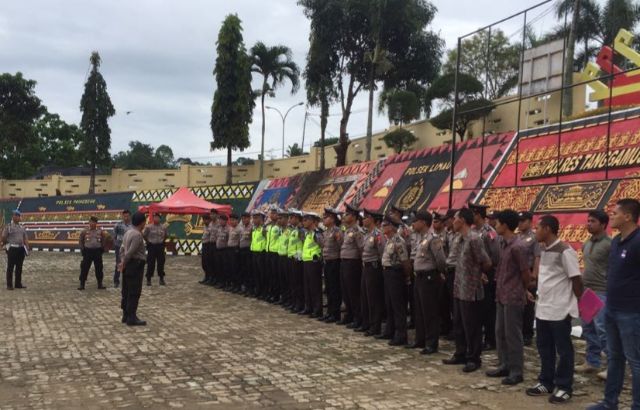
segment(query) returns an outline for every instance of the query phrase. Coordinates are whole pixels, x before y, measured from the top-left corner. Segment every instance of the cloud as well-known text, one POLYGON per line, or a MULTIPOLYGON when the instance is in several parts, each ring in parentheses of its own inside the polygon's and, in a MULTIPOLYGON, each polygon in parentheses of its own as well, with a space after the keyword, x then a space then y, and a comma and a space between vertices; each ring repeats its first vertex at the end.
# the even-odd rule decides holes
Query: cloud
MULTIPOLYGON (((177 156, 186 156, 222 163, 227 156, 222 152, 209 153, 210 131, 210 109, 215 86, 212 72, 215 59, 215 43, 220 25, 227 14, 236 12, 243 22, 245 44, 248 50, 257 40, 269 45, 283 44, 292 48, 295 62, 304 67, 308 44, 309 24, 295 0, 186 0, 182 1, 150 0, 94 2, 83 0, 27 0, 19 2, 6 2, 0 10, 0 57, 3 72, 21 71, 26 77, 38 81, 37 93, 49 110, 58 113, 69 122, 80 122, 79 102, 89 66, 89 57, 92 50, 99 50, 103 61, 101 69, 117 113, 110 123, 112 130, 112 153, 125 149, 131 139, 155 145, 168 144, 177 156)), ((434 2, 439 9, 433 28, 445 38, 450 48, 457 36, 496 19, 496 12, 516 11, 515 3, 504 0, 434 2)), ((276 112, 266 111, 266 152, 278 158, 282 145, 282 121, 276 112)), ((301 142, 304 123, 304 107, 296 107, 287 118, 285 146, 301 142)), ((353 137, 366 133, 367 95, 362 93, 356 100, 348 132, 353 137)), ((304 88, 293 96, 286 84, 268 104, 283 110, 305 99, 304 88)), ((250 129, 252 145, 244 155, 255 157, 260 148, 262 113, 257 105, 250 129)), ((313 120, 307 122, 305 146, 319 137, 319 127, 313 120)), ((374 129, 380 130, 388 127, 388 120, 375 109, 374 129)), ((337 136, 339 116, 331 117, 328 132, 337 136)), ((337 104, 330 112, 339 112, 337 104)))

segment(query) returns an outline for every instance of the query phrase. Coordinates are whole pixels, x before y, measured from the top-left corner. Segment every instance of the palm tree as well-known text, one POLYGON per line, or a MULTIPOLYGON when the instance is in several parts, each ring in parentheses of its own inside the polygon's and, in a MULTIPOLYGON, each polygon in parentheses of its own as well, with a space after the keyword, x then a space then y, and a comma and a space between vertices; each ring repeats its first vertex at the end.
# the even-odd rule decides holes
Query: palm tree
POLYGON ((260 179, 263 180, 263 168, 265 129, 265 100, 266 96, 275 97, 275 90, 289 80, 292 85, 291 93, 295 95, 300 85, 299 81, 300 71, 297 65, 292 59, 292 53, 290 48, 280 45, 269 47, 262 42, 258 42, 250 49, 250 54, 252 61, 252 71, 263 76, 263 83, 259 93, 261 100, 262 122, 261 154, 260 167, 260 179))

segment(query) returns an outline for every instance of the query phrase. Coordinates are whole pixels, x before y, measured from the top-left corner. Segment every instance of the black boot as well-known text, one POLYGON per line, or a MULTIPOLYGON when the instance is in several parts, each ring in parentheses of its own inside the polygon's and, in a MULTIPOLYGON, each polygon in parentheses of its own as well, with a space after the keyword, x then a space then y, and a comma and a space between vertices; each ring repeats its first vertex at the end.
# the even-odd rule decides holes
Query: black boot
POLYGON ((164 277, 160 277, 159 282, 159 283, 161 286, 165 286, 166 284, 165 279, 164 281, 164 277))
POLYGON ((81 290, 85 290, 85 282, 81 282, 79 287, 76 289, 81 290))

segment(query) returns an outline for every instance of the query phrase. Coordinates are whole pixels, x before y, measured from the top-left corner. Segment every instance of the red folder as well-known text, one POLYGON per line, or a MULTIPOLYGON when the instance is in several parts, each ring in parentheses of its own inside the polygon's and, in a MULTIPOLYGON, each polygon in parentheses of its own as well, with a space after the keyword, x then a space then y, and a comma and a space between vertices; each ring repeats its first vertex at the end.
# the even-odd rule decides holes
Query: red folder
POLYGON ((587 324, 591 322, 604 306, 604 304, 592 289, 586 288, 583 293, 583 294, 578 303, 578 306, 581 319, 587 324))

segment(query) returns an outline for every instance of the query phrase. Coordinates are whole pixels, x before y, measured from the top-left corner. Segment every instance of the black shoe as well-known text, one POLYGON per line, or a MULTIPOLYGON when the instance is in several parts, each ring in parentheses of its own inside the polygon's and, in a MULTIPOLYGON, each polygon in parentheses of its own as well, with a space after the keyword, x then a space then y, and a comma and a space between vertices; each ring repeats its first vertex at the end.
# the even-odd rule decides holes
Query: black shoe
POLYGON ((516 385, 523 382, 523 377, 521 376, 508 376, 503 379, 501 383, 504 385, 511 386, 516 385))
POLYGON ((164 279, 164 277, 161 277, 159 280, 159 285, 164 286, 166 285, 166 283, 164 279))
POLYGON ((85 286, 86 285, 82 284, 76 289, 81 290, 85 290, 85 286))
POLYGON ((322 317, 321 314, 312 313, 308 315, 310 316, 309 317, 313 319, 321 318, 322 317))
POLYGON ((413 343, 405 346, 405 348, 410 349, 418 349, 416 348, 424 349, 425 347, 425 345, 423 344, 417 343, 413 343))
POLYGON ((150 277, 148 280, 147 278, 147 286, 151 286, 152 284, 150 277))
POLYGON ((346 326, 347 329, 356 329, 361 326, 360 325, 360 324, 356 322, 353 322, 347 325, 346 326))
POLYGON ((329 315, 326 315, 322 317, 317 320, 325 322, 331 317, 329 315))
POLYGON ((560 389, 556 388, 552 395, 549 397, 548 401, 553 404, 559 404, 568 402, 572 397, 572 393, 565 390, 560 389))
POLYGON ((406 340, 398 339, 391 339, 388 344, 391 346, 403 346, 407 344, 407 342, 406 340))
POLYGON ((524 345, 525 346, 531 346, 533 341, 531 337, 526 337, 523 339, 524 345))
POLYGON ((497 369, 489 370, 485 373, 487 377, 494 378, 505 377, 509 376, 509 371, 506 369, 501 369, 497 369))
POLYGON ((303 310, 297 313, 300 315, 308 315, 312 313, 310 310, 303 310))
POLYGON ((8 285, 7 288, 7 290, 14 290, 14 287, 12 285, 8 285))
POLYGON ((465 358, 461 357, 452 356, 451 358, 442 360, 442 363, 446 365, 455 365, 466 364, 467 362, 465 358))
POLYGON ((106 289, 105 285, 104 287, 102 283, 99 283, 98 285, 98 289, 102 290, 106 289))
POLYGON ((368 337, 373 336, 379 335, 380 334, 380 330, 378 329, 368 329, 370 330, 366 331, 364 335, 368 337))
POLYGON ((352 320, 350 319, 345 318, 336 322, 337 325, 348 325, 352 323, 352 320))
POLYGON ((462 371, 466 373, 470 373, 475 371, 479 369, 481 365, 480 364, 480 363, 473 362, 469 362, 463 367, 462 371))
POLYGON ((421 350, 420 353, 422 355, 430 355, 438 352, 438 349, 430 346, 428 346, 421 350))
POLYGON ((17 285, 16 284, 15 289, 25 289, 28 287, 21 285, 17 285))
POLYGON ((551 394, 551 390, 541 383, 537 383, 536 385, 530 388, 526 389, 525 393, 529 396, 533 396, 535 397, 539 396, 543 396, 551 394))
POLYGON ((334 323, 338 322, 338 318, 334 316, 331 316, 324 322, 329 323, 334 323))
POLYGON ((204 284, 203 285, 207 283, 207 278, 205 278, 197 282, 200 284, 204 284))
POLYGON ((128 320, 126 324, 129 326, 146 326, 146 321, 141 320, 137 318, 133 319, 135 320, 128 320))
POLYGON ((375 336, 375 339, 382 340, 391 340, 393 337, 393 335, 381 334, 375 336))
POLYGON ((127 323, 127 319, 126 315, 123 315, 121 321, 123 323, 127 323))
POLYGON ((369 327, 367 326, 361 326, 359 327, 354 329, 355 332, 363 333, 368 331, 369 327))
POLYGON ((119 288, 120 283, 118 282, 114 282, 113 286, 115 287, 113 288, 117 288, 115 289, 119 288))

